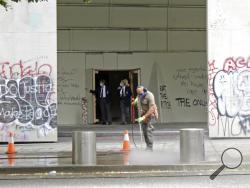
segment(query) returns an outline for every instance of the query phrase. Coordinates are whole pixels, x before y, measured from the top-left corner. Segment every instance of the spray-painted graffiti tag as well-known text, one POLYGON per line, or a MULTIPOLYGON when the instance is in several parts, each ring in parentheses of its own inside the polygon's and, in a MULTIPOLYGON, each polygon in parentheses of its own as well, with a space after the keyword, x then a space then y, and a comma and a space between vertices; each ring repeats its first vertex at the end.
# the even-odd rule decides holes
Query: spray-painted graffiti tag
MULTIPOLYGON (((26 133, 32 130, 36 131, 38 137, 45 136, 56 127, 57 110, 56 99, 53 95, 55 94, 55 87, 51 76, 52 70, 51 65, 35 62, 31 65, 26 65, 23 61, 19 61, 19 63, 12 64, 8 62, 0 63, 0 125, 1 125, 0 129, 4 129, 6 132, 12 130, 22 133, 22 138, 27 138, 26 133)), ((1 140, 6 140, 3 134, 1 140)))
POLYGON ((215 66, 215 62, 214 60, 210 62, 208 62, 208 90, 209 102, 208 106, 209 110, 209 125, 216 125, 217 121, 217 108, 216 99, 213 88, 213 80, 215 75, 217 71, 217 68, 215 66))
POLYGON ((170 109, 171 109, 171 103, 168 97, 167 92, 167 86, 165 85, 160 85, 160 102, 161 108, 170 109))
POLYGON ((27 62, 23 61, 20 60, 19 62, 15 63, 5 62, 1 62, 0 65, 0 77, 3 78, 8 78, 13 79, 18 77, 21 78, 28 76, 30 76, 34 77, 40 75, 51 75, 52 71, 52 69, 51 65, 47 64, 39 64, 37 61, 32 63, 32 64, 27 65, 27 62))
POLYGON ((10 123, 16 120, 20 123, 30 123, 34 125, 41 125, 46 123, 50 123, 50 122, 56 115, 55 110, 55 103, 51 103, 47 100, 49 96, 52 91, 52 81, 48 76, 42 75, 35 78, 29 77, 25 77, 20 80, 8 80, 0 79, 0 122, 5 123, 10 123))
MULTIPOLYGON (((218 124, 218 135, 222 130, 223 136, 236 136, 244 134, 245 136, 250 130, 250 69, 249 58, 245 59, 242 57, 232 58, 234 57, 228 57, 224 62, 223 66, 223 70, 219 70, 214 77, 213 82, 213 93, 216 98, 216 104, 218 124)), ((210 94, 210 103, 214 104, 213 99, 210 94)))
POLYGON ((250 57, 249 57, 245 59, 244 57, 240 57, 234 58, 235 57, 230 57, 226 59, 223 66, 223 70, 227 72, 234 71, 235 71, 238 69, 246 67, 244 68, 250 68, 250 57))

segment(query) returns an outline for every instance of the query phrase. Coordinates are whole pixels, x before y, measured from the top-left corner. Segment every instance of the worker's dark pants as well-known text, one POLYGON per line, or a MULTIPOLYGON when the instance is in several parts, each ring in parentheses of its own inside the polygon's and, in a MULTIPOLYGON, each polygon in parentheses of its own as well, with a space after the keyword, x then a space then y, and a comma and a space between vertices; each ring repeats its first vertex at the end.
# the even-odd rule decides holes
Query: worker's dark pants
POLYGON ((153 121, 152 120, 147 123, 148 124, 143 123, 142 126, 144 136, 147 147, 147 149, 153 149, 153 136, 154 126, 151 124, 155 121, 153 121))
POLYGON ((130 111, 129 113, 130 109, 130 106, 127 104, 126 103, 124 100, 120 100, 121 117, 123 123, 127 123, 130 119, 130 111))
POLYGON ((110 108, 110 103, 108 102, 107 101, 105 98, 101 98, 103 99, 100 99, 100 108, 101 112, 102 122, 105 123, 109 122, 110 123, 112 122, 110 108))

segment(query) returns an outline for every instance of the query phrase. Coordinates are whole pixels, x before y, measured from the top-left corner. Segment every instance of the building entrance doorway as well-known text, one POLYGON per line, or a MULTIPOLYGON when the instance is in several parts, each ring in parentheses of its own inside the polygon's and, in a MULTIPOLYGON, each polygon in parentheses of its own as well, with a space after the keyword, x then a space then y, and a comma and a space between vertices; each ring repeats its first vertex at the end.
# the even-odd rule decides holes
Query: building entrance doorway
MULTIPOLYGON (((126 79, 127 79, 131 88, 132 92, 132 96, 135 97, 136 95, 136 88, 140 83, 140 69, 135 69, 131 70, 114 70, 116 71, 110 70, 94 70, 92 86, 93 86, 93 89, 97 89, 99 85, 100 80, 103 79, 106 81, 106 85, 109 87, 111 94, 111 104, 110 108, 112 116, 112 122, 115 123, 120 123, 121 121, 120 102, 119 93, 117 89, 119 87, 121 80, 126 79)), ((99 106, 98 102, 95 97, 94 95, 93 106, 94 107, 89 109, 92 109, 93 117, 92 115, 93 120, 90 122, 96 123, 100 123, 101 119, 100 107, 99 106)))

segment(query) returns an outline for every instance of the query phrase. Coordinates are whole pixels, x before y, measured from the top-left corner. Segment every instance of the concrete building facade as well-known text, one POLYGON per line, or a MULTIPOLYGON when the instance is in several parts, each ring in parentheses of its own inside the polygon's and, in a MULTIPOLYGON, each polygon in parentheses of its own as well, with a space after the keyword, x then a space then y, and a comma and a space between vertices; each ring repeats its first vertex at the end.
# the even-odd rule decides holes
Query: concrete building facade
MULTIPOLYGON (((113 90, 118 86, 120 79, 126 78, 130 79, 130 83, 134 85, 142 84, 155 94, 156 100, 160 114, 159 122, 163 123, 182 122, 207 122, 207 70, 206 35, 206 0, 200 0, 93 0, 88 4, 83 4, 81 0, 57 0, 58 53, 58 126, 67 125, 83 125, 81 97, 87 98, 88 124, 94 123, 99 117, 96 113, 95 102, 89 90, 94 88, 100 78, 104 77, 113 90)), ((114 121, 119 121, 119 100, 114 95, 112 103, 112 115, 114 121)))

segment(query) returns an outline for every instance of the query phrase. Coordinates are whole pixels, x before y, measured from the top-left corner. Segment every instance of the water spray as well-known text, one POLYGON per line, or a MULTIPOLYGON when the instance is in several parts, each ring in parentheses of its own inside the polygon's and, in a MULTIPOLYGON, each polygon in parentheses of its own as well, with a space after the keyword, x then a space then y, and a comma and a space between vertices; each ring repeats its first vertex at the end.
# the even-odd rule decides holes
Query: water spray
MULTIPOLYGON (((142 149, 143 143, 142 128, 142 127, 141 123, 138 122, 140 133, 141 142, 140 146, 141 144, 140 148, 141 150, 142 149)), ((132 122, 132 138, 134 145, 136 149, 139 149, 139 148, 136 143, 134 137, 134 125, 132 122)), ((138 117, 140 117, 140 109, 138 104, 137 103, 138 107, 138 111, 137 109, 138 113, 138 117)), ((135 113, 133 106, 132 107, 132 112, 133 118, 135 113)), ((134 101, 133 97, 132 99, 132 103, 134 101)))

